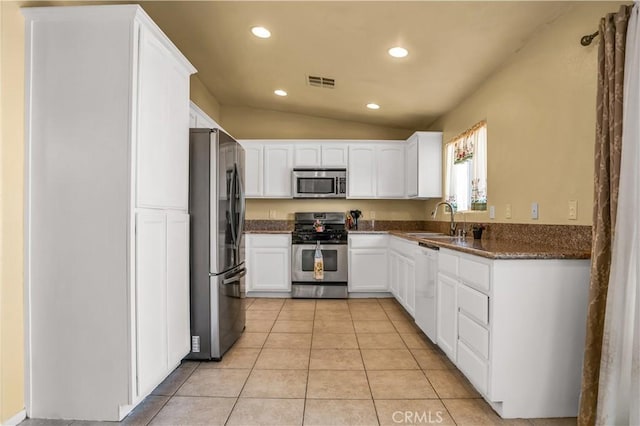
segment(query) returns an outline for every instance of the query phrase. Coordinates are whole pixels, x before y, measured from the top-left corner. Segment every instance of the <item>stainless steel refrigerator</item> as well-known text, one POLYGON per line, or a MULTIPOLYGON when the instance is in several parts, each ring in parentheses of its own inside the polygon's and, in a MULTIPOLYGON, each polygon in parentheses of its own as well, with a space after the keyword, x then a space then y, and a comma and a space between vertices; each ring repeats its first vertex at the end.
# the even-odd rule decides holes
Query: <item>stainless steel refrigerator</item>
POLYGON ((245 268, 243 231, 244 227, 245 205, 243 182, 245 159, 244 149, 229 135, 218 129, 190 129, 190 181, 189 204, 191 223, 190 246, 191 272, 191 322, 192 350, 188 358, 206 360, 219 360, 241 335, 245 325, 245 314, 243 306, 245 268))

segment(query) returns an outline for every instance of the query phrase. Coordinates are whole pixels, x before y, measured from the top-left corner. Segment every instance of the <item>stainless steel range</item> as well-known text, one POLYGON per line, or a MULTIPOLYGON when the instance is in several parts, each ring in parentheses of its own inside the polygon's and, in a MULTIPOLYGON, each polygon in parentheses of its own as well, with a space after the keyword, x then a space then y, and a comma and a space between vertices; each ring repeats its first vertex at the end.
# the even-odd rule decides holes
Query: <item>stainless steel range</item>
POLYGON ((347 286, 348 274, 347 261, 348 257, 347 232, 345 226, 346 221, 344 213, 337 212, 319 213, 295 213, 295 224, 292 236, 292 298, 348 298, 347 286), (318 242, 319 242, 324 264, 323 280, 314 279, 314 256, 318 242))

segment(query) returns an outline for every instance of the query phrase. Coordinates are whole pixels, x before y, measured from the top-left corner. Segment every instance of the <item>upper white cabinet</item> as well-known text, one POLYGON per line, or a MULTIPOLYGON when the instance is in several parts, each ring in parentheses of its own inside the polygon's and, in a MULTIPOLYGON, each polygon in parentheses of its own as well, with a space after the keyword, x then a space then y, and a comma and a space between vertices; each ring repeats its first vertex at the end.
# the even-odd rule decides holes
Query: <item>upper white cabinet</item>
POLYGON ((353 143, 349 144, 348 173, 348 198, 405 198, 405 180, 404 176, 405 148, 403 141, 388 141, 384 142, 374 141, 370 143, 353 143))
POLYGON ((442 132, 416 132, 407 140, 406 149, 406 190, 408 198, 438 198, 442 196, 442 132))
POLYGON ((324 168, 339 167, 347 167, 348 148, 345 143, 333 141, 313 140, 302 140, 293 142, 294 150, 294 167, 320 167, 324 168))
POLYGON ((240 140, 241 144, 245 150, 245 192, 247 198, 292 198, 292 175, 294 148, 292 144, 273 143, 257 140, 240 140))
POLYGON ((189 75, 193 72, 183 64, 175 59, 163 39, 143 27, 139 34, 139 57, 136 81, 138 87, 137 106, 138 115, 137 144, 137 207, 188 209, 188 187, 183 184, 188 178, 189 153, 188 142, 189 114, 189 75))
POLYGON ((322 148, 320 144, 316 143, 299 143, 294 145, 294 167, 322 167, 322 148))
POLYGON ((265 144, 263 148, 264 164, 263 177, 264 175, 263 188, 263 194, 266 197, 283 198, 292 198, 292 177, 291 173, 293 160, 293 148, 289 145, 285 145, 265 144))
POLYGON ((189 77, 195 69, 138 5, 105 5, 22 9, 26 28, 26 151, 26 258, 25 283, 28 296, 26 300, 27 367, 28 381, 26 408, 28 417, 119 421, 170 373, 189 351, 188 248, 188 177, 189 77))
POLYGON ((322 158, 321 165, 324 167, 346 167, 348 163, 348 147, 346 144, 338 142, 325 142, 321 144, 321 150, 322 158))
POLYGON ((401 142, 386 143, 380 144, 376 147, 377 175, 377 190, 376 192, 377 198, 404 198, 405 194, 405 180, 404 176, 405 166, 405 145, 401 142))
POLYGON ((192 101, 190 101, 189 118, 189 128, 221 128, 219 124, 209 116, 192 101))
POLYGON ((374 146, 366 144, 351 144, 349 147, 349 162, 347 171, 348 175, 348 191, 347 196, 350 198, 375 198, 377 185, 376 164, 376 150, 374 146))
POLYGON ((247 165, 245 178, 248 198, 292 198, 291 172, 294 167, 346 168, 348 173, 347 184, 347 198, 362 199, 381 199, 424 198, 439 197, 441 193, 441 165, 442 161, 441 132, 417 132, 408 141, 358 140, 240 140, 246 152, 247 165))

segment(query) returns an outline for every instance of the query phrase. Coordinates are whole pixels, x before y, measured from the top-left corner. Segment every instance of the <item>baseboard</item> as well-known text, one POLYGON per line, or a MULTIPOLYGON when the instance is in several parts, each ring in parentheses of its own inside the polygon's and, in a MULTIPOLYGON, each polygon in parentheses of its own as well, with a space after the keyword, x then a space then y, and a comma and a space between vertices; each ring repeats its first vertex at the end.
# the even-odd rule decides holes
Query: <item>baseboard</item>
POLYGON ((0 423, 0 426, 15 426, 22 422, 22 421, 26 419, 26 410, 23 409, 18 413, 12 417, 3 422, 0 423))

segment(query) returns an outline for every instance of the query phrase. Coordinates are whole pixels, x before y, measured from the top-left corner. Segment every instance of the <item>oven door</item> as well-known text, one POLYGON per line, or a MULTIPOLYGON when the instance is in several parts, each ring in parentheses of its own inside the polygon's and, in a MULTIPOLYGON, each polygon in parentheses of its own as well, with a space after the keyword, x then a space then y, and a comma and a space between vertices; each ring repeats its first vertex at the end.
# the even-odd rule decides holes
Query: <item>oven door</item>
POLYGON ((348 279, 347 259, 348 253, 348 245, 344 244, 331 244, 319 245, 323 256, 324 270, 324 280, 316 280, 314 277, 314 256, 316 248, 316 244, 294 244, 292 247, 292 267, 291 276, 292 282, 305 282, 314 283, 339 282, 346 283, 348 279))

